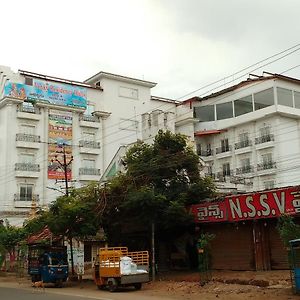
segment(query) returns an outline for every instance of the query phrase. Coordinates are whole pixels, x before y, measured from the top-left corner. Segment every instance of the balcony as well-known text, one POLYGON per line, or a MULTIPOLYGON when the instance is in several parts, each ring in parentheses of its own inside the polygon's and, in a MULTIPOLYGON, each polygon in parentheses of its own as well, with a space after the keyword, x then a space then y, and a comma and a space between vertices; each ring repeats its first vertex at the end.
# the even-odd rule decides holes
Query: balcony
POLYGON ((256 138, 255 139, 255 143, 256 147, 258 150, 261 149, 271 147, 275 146, 274 145, 274 135, 272 134, 268 134, 270 135, 266 135, 256 138))
POLYGON ((258 164, 257 167, 257 171, 267 170, 276 168, 276 162, 268 162, 266 163, 258 164))
POLYGON ((213 173, 205 173, 204 176, 207 177, 211 177, 214 181, 216 177, 217 176, 213 173))
POLYGON ((241 141, 237 143, 235 143, 235 152, 236 154, 240 154, 248 152, 249 152, 253 151, 251 150, 252 142, 251 140, 243 140, 245 141, 241 141))
POLYGON ((83 127, 87 127, 98 128, 100 127, 100 120, 98 116, 92 115, 87 115, 83 114, 79 116, 79 125, 83 127))
POLYGON ((100 142, 91 141, 85 140, 80 140, 79 143, 79 151, 80 153, 93 154, 97 155, 100 154, 100 142))
POLYGON ((98 181, 100 179, 100 175, 101 175, 100 169, 94 168, 79 168, 79 180, 88 181, 98 181))
POLYGON ((205 150, 197 151, 197 154, 200 156, 208 157, 209 156, 213 156, 213 151, 212 149, 209 149, 205 150))
POLYGON ((18 208, 31 208, 34 200, 34 201, 38 207, 39 205, 35 202, 39 202, 39 195, 37 194, 28 195, 14 194, 14 206, 18 208))
POLYGON ((18 177, 25 177, 38 178, 40 174, 39 175, 40 170, 40 166, 39 164, 27 163, 16 163, 15 165, 15 169, 16 173, 15 176, 18 177))
POLYGON ((227 153, 225 152, 230 152, 232 149, 231 145, 227 146, 229 147, 222 147, 216 148, 216 154, 227 153))
POLYGON ((227 157, 232 155, 232 147, 233 146, 229 145, 226 147, 222 147, 216 148, 216 152, 217 158, 222 158, 227 157))
POLYGON ((227 177, 231 177, 229 176, 233 175, 233 171, 231 170, 230 170, 226 172, 218 172, 216 177, 215 179, 220 182, 225 182, 227 177))
POLYGON ((36 120, 40 120, 41 118, 41 116, 40 109, 34 106, 20 104, 20 105, 17 106, 17 116, 18 118, 36 120))
POLYGON ((239 167, 241 168, 236 168, 236 175, 246 174, 253 173, 254 171, 254 170, 253 166, 248 165, 250 166, 239 167))
POLYGON ((40 147, 40 136, 36 135, 22 133, 18 133, 17 135, 16 133, 16 147, 26 148, 30 148, 39 149, 40 147))

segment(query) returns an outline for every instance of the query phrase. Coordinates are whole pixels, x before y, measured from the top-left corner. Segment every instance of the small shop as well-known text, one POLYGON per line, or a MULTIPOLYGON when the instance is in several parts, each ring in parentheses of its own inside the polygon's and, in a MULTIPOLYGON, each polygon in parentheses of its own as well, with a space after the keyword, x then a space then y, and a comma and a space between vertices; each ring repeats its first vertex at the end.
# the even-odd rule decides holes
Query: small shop
POLYGON ((192 206, 191 211, 194 216, 195 221, 200 227, 202 231, 214 234, 215 237, 211 243, 211 254, 212 268, 222 270, 258 270, 289 269, 288 263, 287 252, 276 228, 278 217, 283 214, 287 214, 295 216, 300 212, 300 186, 244 194, 227 196, 219 201, 211 201, 192 206))

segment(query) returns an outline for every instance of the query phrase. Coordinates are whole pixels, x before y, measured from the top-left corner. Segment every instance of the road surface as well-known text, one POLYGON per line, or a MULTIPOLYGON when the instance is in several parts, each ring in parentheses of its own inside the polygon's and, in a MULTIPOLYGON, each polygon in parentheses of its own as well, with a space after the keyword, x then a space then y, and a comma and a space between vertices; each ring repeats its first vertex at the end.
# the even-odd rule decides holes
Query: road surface
POLYGON ((28 285, 20 284, 16 282, 12 283, 5 283, 0 282, 0 299, 7 300, 35 300, 39 299, 46 300, 84 300, 88 299, 109 300, 162 300, 160 299, 168 300, 175 299, 158 296, 149 296, 143 295, 143 291, 136 291, 132 289, 127 289, 119 292, 113 293, 106 291, 98 291, 95 286, 95 290, 87 289, 81 289, 77 287, 56 288, 46 287, 45 289, 41 288, 33 288, 28 285))

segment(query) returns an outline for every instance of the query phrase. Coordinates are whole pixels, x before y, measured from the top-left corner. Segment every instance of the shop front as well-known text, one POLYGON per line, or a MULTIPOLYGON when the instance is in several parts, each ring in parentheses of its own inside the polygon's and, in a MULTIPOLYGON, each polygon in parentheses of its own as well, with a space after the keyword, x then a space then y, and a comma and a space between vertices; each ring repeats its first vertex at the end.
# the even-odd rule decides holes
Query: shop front
POLYGON ((278 217, 283 214, 287 214, 297 216, 300 211, 300 186, 295 187, 290 187, 267 191, 257 192, 249 194, 235 195, 228 196, 219 201, 211 201, 192 206, 191 211, 195 218, 195 222, 198 223, 202 230, 215 235, 211 245, 212 268, 223 270, 256 270, 289 269, 288 265, 287 252, 276 228, 278 217))

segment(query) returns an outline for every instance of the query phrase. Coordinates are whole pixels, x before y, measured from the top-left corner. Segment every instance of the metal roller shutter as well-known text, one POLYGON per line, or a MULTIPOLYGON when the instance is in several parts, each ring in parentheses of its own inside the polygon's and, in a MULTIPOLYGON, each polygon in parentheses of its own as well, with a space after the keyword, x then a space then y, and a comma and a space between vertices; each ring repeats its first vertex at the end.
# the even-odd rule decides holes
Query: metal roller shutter
POLYGON ((254 270, 255 268, 254 258, 253 239, 252 227, 250 223, 246 222, 241 222, 233 224, 212 224, 206 227, 207 232, 215 234, 215 239, 211 242, 212 269, 227 270, 254 270))

